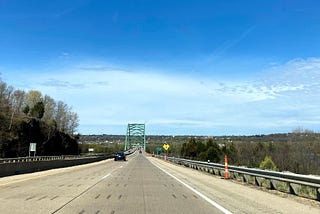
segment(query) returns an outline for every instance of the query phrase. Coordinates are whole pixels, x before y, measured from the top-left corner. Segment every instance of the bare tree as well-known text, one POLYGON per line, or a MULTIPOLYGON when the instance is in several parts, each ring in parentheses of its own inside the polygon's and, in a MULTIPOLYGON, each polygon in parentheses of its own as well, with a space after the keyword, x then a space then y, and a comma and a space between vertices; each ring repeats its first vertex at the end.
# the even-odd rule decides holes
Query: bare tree
POLYGON ((42 95, 40 91, 34 90, 32 90, 28 92, 27 97, 27 104, 31 110, 37 103, 44 101, 42 99, 42 95))
POLYGON ((58 101, 57 104, 55 115, 55 119, 57 123, 57 126, 60 131, 65 131, 67 127, 67 116, 68 108, 67 104, 63 103, 62 101, 58 101))
POLYGON ((50 123, 53 119, 54 121, 54 116, 55 112, 56 104, 54 100, 54 99, 47 95, 45 95, 43 101, 45 108, 45 112, 43 118, 43 119, 46 123, 50 123))
POLYGON ((15 114, 18 114, 23 111, 22 110, 23 103, 25 102, 25 92, 20 90, 17 90, 13 92, 13 96, 11 102, 11 110, 12 112, 10 122, 9 129, 10 131, 13 123, 13 122, 15 114))
POLYGON ((78 114, 73 112, 69 112, 70 119, 69 120, 69 126, 67 132, 70 134, 74 134, 79 124, 79 119, 78 114))

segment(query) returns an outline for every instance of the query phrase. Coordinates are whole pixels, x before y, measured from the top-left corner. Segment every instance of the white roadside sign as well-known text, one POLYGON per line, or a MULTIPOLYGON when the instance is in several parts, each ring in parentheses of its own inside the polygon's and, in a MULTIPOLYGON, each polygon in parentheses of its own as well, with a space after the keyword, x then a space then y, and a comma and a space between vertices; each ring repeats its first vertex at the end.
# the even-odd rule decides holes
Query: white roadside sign
POLYGON ((32 152, 36 152, 36 143, 30 143, 29 151, 32 152))

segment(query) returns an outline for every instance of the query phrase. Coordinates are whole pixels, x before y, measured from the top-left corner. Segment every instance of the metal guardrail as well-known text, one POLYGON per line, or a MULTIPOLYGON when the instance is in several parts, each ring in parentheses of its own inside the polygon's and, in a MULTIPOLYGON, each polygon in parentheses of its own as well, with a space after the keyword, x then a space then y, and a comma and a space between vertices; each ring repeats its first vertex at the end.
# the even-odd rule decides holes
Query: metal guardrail
MULTIPOLYGON (((97 154, 76 155, 54 156, 42 156, 28 157, 10 158, 0 159, 0 177, 28 173, 58 168, 75 166, 76 165, 80 165, 108 159, 116 157, 114 153, 110 154, 103 154, 95 153, 97 154)), ((132 150, 125 151, 128 156, 136 151, 133 148, 132 150)))
POLYGON ((3 163, 13 163, 26 162, 43 161, 61 160, 76 159, 89 157, 93 157, 92 156, 72 155, 68 155, 64 156, 41 156, 27 157, 9 158, 0 159, 0 164, 3 163))
MULTIPOLYGON (((0 164, 11 163, 29 162, 42 161, 46 161, 63 160, 67 160, 82 159, 86 158, 103 157, 107 157, 111 158, 115 155, 113 154, 90 154, 86 155, 72 155, 52 156, 38 156, 24 157, 10 158, 6 158, 0 159, 0 164)), ((137 150, 135 149, 130 149, 124 152, 126 153, 124 154, 129 155, 135 152, 137 150)))
MULTIPOLYGON (((228 165, 230 177, 232 179, 241 180, 242 182, 249 183, 259 186, 264 186, 269 189, 278 190, 284 192, 290 193, 295 195, 315 199, 320 201, 320 176, 307 175, 303 175, 287 172, 279 172, 266 170, 256 169, 252 168, 240 167, 228 165)), ((222 164, 204 162, 185 159, 181 158, 167 157, 167 161, 173 162, 177 164, 186 166, 191 168, 208 172, 215 175, 224 176, 224 165, 222 164)), ((159 158, 163 158, 163 156, 156 156, 159 158)))

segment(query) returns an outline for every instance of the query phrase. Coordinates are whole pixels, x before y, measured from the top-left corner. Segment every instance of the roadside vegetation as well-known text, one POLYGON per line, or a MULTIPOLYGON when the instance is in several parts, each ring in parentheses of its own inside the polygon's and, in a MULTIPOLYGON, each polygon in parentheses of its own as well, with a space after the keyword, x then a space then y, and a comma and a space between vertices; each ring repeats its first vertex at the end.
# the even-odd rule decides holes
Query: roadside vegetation
POLYGON ((83 154, 91 154, 112 154, 124 150, 124 143, 119 143, 121 144, 115 143, 110 144, 92 143, 80 143, 79 145, 79 149, 82 155, 83 154), (89 149, 93 150, 91 151, 93 152, 89 152, 89 149))
POLYGON ((281 171, 288 171, 301 174, 311 174, 320 175, 320 134, 308 130, 296 129, 292 133, 264 135, 244 136, 221 136, 217 137, 197 136, 190 137, 190 136, 179 137, 164 136, 160 137, 151 137, 151 144, 147 146, 147 151, 156 154, 165 154, 168 152, 156 150, 162 146, 163 138, 170 146, 168 155, 196 160, 223 163, 224 154, 228 156, 229 164, 233 165, 240 166, 281 171))
POLYGON ((79 153, 77 138, 74 134, 79 123, 78 115, 72 111, 71 107, 61 101, 56 101, 48 95, 42 95, 40 91, 32 90, 27 92, 20 90, 16 90, 11 86, 0 80, 0 158, 21 157, 28 156, 30 143, 37 143, 36 155, 73 155, 79 153))

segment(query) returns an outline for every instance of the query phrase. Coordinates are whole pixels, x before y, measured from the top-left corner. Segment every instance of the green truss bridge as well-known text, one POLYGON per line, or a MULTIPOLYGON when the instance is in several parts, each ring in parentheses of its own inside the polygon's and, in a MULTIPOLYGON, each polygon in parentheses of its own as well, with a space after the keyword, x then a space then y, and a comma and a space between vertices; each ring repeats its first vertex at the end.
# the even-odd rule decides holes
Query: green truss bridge
POLYGON ((145 124, 141 124, 136 123, 132 124, 128 124, 127 129, 125 141, 125 151, 131 148, 136 147, 143 147, 144 150, 146 150, 146 143, 145 128, 145 124))

